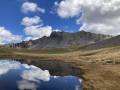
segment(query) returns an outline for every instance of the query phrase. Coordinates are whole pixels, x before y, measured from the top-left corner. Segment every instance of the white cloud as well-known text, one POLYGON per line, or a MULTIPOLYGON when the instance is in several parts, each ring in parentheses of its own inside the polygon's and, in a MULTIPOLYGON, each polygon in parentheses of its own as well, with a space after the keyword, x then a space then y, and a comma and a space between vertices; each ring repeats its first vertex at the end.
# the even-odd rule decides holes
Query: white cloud
POLYGON ((107 34, 111 34, 111 35, 120 33, 120 26, 119 28, 120 20, 120 0, 64 0, 59 3, 55 2, 57 3, 55 4, 58 8, 57 7, 57 12, 60 17, 65 18, 76 17, 74 16, 80 17, 78 20, 77 19, 77 24, 79 24, 83 23, 83 27, 81 27, 87 30, 85 31, 88 31, 98 33, 107 34), (82 14, 81 18, 80 16, 82 12, 82 14))
POLYGON ((52 27, 50 26, 43 26, 45 27, 42 26, 43 24, 38 25, 40 24, 38 23, 42 23, 42 19, 41 21, 40 17, 36 16, 32 18, 27 17, 23 18, 21 24, 26 26, 24 30, 26 35, 31 35, 34 37, 29 37, 25 38, 25 41, 29 41, 30 39, 34 40, 40 38, 44 36, 50 36, 50 35, 52 31, 52 27))
POLYGON ((52 31, 58 32, 62 32, 58 29, 54 30, 52 31))
POLYGON ((45 9, 41 8, 35 3, 28 2, 24 2, 22 6, 22 12, 26 14, 30 12, 38 12, 45 13, 45 9))
POLYGON ((39 18, 41 17, 36 16, 32 18, 27 17, 23 18, 21 24, 27 26, 29 26, 37 24, 40 22, 41 22, 43 21, 39 18))
POLYGON ((33 39, 33 37, 26 37, 24 41, 28 41, 33 39))
POLYGON ((20 41, 22 37, 18 35, 13 35, 10 31, 5 29, 5 27, 0 27, 0 43, 4 43, 4 41, 9 42, 16 41, 20 41))
POLYGON ((24 30, 27 36, 28 35, 33 35, 34 36, 33 39, 37 39, 42 37, 45 36, 50 36, 50 35, 52 31, 52 27, 50 26, 44 26, 44 27, 40 25, 37 25, 33 26, 29 26, 24 29, 24 30))
POLYGON ((38 84, 40 84, 40 80, 44 81, 45 82, 46 82, 50 80, 50 75, 48 70, 43 70, 37 67, 32 65, 22 64, 22 66, 23 66, 27 69, 31 69, 29 70, 24 70, 21 75, 21 77, 24 79, 20 81, 17 81, 18 87, 20 90, 28 89, 31 90, 35 90, 39 87, 38 84))
POLYGON ((10 69, 19 69, 20 67, 19 68, 20 63, 12 63, 8 61, 4 62, 1 61, 0 64, 0 76, 7 73, 10 69))
POLYGON ((48 70, 42 70, 39 68, 33 68, 32 70, 26 71, 28 70, 23 71, 22 75, 21 76, 23 79, 33 81, 39 82, 39 80, 41 80, 45 82, 50 80, 50 75, 48 70))
POLYGON ((24 89, 31 90, 36 90, 38 86, 34 83, 30 83, 32 82, 25 80, 21 80, 23 81, 18 81, 17 84, 18 84, 18 88, 21 90, 26 90, 24 89))
POLYGON ((22 65, 26 68, 37 68, 37 67, 33 65, 23 64, 22 65))
POLYGON ((65 18, 73 17, 77 15, 81 12, 79 6, 80 8, 79 3, 79 1, 83 1, 81 0, 64 0, 60 2, 60 4, 57 2, 55 2, 55 5, 58 7, 57 12, 60 17, 65 18))
POLYGON ((21 24, 26 26, 24 29, 26 35, 33 35, 31 37, 27 37, 26 36, 25 41, 29 41, 30 39, 34 40, 40 38, 44 36, 50 36, 52 31, 52 27, 47 25, 48 26, 43 26, 42 19, 41 21, 40 17, 36 16, 32 18, 27 17, 23 18, 21 24))

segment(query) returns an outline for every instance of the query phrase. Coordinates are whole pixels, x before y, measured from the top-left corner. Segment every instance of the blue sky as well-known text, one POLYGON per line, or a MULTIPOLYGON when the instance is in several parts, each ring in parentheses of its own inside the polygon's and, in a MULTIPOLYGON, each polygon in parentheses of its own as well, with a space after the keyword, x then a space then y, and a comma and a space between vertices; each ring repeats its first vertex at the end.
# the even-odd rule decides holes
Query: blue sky
MULTIPOLYGON (((72 32, 77 32, 79 30, 80 26, 81 25, 76 24, 76 22, 75 18, 70 18, 64 19, 58 16, 57 13, 51 14, 50 11, 54 11, 54 2, 56 2, 56 0, 32 0, 27 1, 21 0, 1 0, 0 3, 0 27, 4 27, 6 29, 4 30, 8 30, 14 35, 18 35, 22 36, 22 39, 20 40, 25 40, 25 38, 30 37, 34 37, 31 35, 26 35, 24 29, 27 26, 21 25, 21 23, 23 18, 26 17, 33 18, 34 16, 38 16, 42 20, 42 24, 45 24, 42 26, 46 26, 47 25, 52 27, 52 30, 56 30, 56 29, 58 30, 72 32), (27 14, 22 12, 22 5, 26 2, 34 3, 38 5, 38 7, 45 9, 45 12, 43 13, 39 12, 35 11, 37 12, 31 12, 27 13, 27 14)), ((1 40, 1 43, 7 43, 16 41, 17 40, 5 41, 6 40, 1 40)), ((59 2, 62 0, 57 0, 59 2)), ((19 43, 19 40, 18 41, 19 43)))
POLYGON ((0 3, 0 44, 15 42, 19 42, 23 40, 36 39, 40 38, 44 36, 50 36, 51 32, 56 30, 57 31, 77 32, 83 30, 90 32, 103 34, 116 35, 120 34, 120 0, 1 0, 0 3))

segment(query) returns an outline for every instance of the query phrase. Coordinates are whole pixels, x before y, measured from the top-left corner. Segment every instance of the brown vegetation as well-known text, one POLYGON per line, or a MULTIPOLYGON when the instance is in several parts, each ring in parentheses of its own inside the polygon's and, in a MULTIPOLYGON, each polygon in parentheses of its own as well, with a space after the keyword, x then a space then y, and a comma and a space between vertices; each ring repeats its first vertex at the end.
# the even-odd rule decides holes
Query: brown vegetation
MULTIPOLYGON (((84 50, 86 46, 82 47, 71 48, 59 49, 49 49, 31 50, 25 49, 13 50, 13 54, 11 51, 11 55, 15 57, 21 57, 21 56, 25 58, 38 58, 44 60, 54 60, 68 62, 72 63, 76 63, 78 65, 77 67, 73 66, 76 68, 81 68, 79 69, 83 70, 83 74, 81 76, 84 80, 83 84, 83 88, 89 90, 120 90, 120 55, 120 46, 114 47, 105 48, 97 50, 92 51, 88 51, 84 50)), ((4 55, 4 53, 1 53, 1 55, 4 55)))
POLYGON ((83 88, 89 90, 119 90, 120 88, 120 55, 120 46, 116 47, 114 47, 101 49, 92 51, 85 51, 80 49, 80 47, 75 49, 69 49, 72 51, 67 50, 67 52, 63 53, 64 52, 60 53, 61 52, 54 54, 56 53, 52 53, 52 52, 48 54, 43 53, 27 53, 17 52, 16 55, 19 56, 29 57, 36 58, 42 58, 42 60, 55 60, 59 61, 70 62, 78 64, 78 69, 79 67, 82 71, 83 69, 84 74, 81 76, 84 80, 83 84, 83 88))

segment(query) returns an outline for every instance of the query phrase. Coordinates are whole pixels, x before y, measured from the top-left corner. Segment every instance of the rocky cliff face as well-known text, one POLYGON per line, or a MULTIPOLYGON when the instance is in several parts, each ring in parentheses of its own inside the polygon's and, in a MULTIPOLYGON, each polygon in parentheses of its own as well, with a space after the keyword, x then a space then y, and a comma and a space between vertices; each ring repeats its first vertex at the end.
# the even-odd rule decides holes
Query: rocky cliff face
POLYGON ((80 46, 93 43, 108 39, 109 38, 110 38, 112 37, 108 35, 96 34, 88 32, 82 31, 74 33, 62 32, 55 32, 55 31, 51 33, 50 37, 47 37, 45 36, 39 39, 35 40, 25 41, 20 42, 22 43, 17 43, 9 45, 10 47, 21 48, 61 48, 75 46, 80 46))

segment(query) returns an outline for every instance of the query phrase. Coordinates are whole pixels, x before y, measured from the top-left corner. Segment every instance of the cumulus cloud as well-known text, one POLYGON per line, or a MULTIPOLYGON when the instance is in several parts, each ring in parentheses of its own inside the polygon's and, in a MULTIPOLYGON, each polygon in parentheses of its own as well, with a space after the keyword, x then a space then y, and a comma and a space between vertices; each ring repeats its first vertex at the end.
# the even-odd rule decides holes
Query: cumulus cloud
POLYGON ((28 2, 24 2, 22 5, 22 12, 26 14, 30 12, 38 12, 45 13, 45 9, 41 8, 35 3, 28 2))
POLYGON ((26 90, 24 89, 31 90, 36 90, 38 86, 34 83, 30 83, 32 82, 25 80, 21 80, 23 81, 18 81, 17 84, 18 84, 18 88, 21 90, 26 90))
POLYGON ((33 39, 33 37, 26 37, 24 41, 28 41, 33 39))
POLYGON ((4 62, 0 61, 0 76, 7 73, 10 69, 19 69, 20 67, 19 68, 20 63, 13 63, 9 61, 4 62))
POLYGON ((83 24, 83 27, 81 27, 80 30, 83 28, 84 29, 87 31, 98 33, 115 35, 116 33, 116 36, 119 32, 120 34, 120 26, 119 28, 120 20, 120 0, 64 0, 59 3, 57 1, 55 4, 58 8, 57 7, 57 12, 60 17, 65 18, 76 17, 74 16, 80 17, 76 20, 77 24, 83 24))
POLYGON ((32 39, 37 39, 42 37, 45 36, 50 36, 50 35, 52 31, 52 27, 50 26, 44 26, 44 27, 40 25, 36 25, 34 26, 30 26, 25 28, 24 30, 27 36, 28 35, 33 35, 35 37, 32 39))
POLYGON ((20 81, 17 81, 18 87, 20 90, 28 89, 31 90, 38 90, 36 89, 40 86, 37 85, 40 83, 40 79, 41 80, 45 82, 46 82, 50 80, 50 75, 48 70, 43 70, 37 67, 32 65, 22 64, 22 66, 23 66, 27 69, 31 69, 29 70, 24 70, 21 75, 21 77, 24 79, 20 81))
POLYGON ((26 68, 37 68, 37 67, 33 65, 23 64, 22 65, 26 68))
POLYGON ((59 3, 57 2, 54 3, 56 7, 57 6, 58 7, 57 10, 58 15, 63 18, 67 18, 76 16, 80 14, 80 11, 81 13, 79 6, 80 8, 79 3, 79 1, 83 1, 81 0, 64 0, 59 3))
POLYGON ((50 75, 48 70, 42 70, 39 68, 33 68, 32 70, 26 71, 28 70, 23 71, 22 75, 21 76, 23 79, 33 81, 39 82, 39 80, 41 80, 45 82, 50 80, 50 75))
POLYGON ((36 16, 32 18, 27 17, 23 18, 22 22, 21 23, 21 24, 26 26, 24 29, 26 35, 32 35, 32 37, 29 37, 25 38, 25 41, 29 41, 30 39, 34 40, 40 38, 44 36, 50 36, 52 31, 52 27, 47 25, 48 26, 43 26, 42 19, 41 21, 40 17, 36 16))
POLYGON ((8 42, 16 41, 20 41, 22 37, 18 35, 13 35, 10 31, 5 29, 5 27, 0 27, 0 43, 4 43, 5 41, 8 42))
POLYGON ((61 31, 58 29, 52 31, 59 32, 61 31))
POLYGON ((36 16, 32 18, 27 17, 23 18, 21 24, 26 26, 30 26, 35 24, 39 24, 38 23, 43 21, 39 18, 41 17, 36 16))

